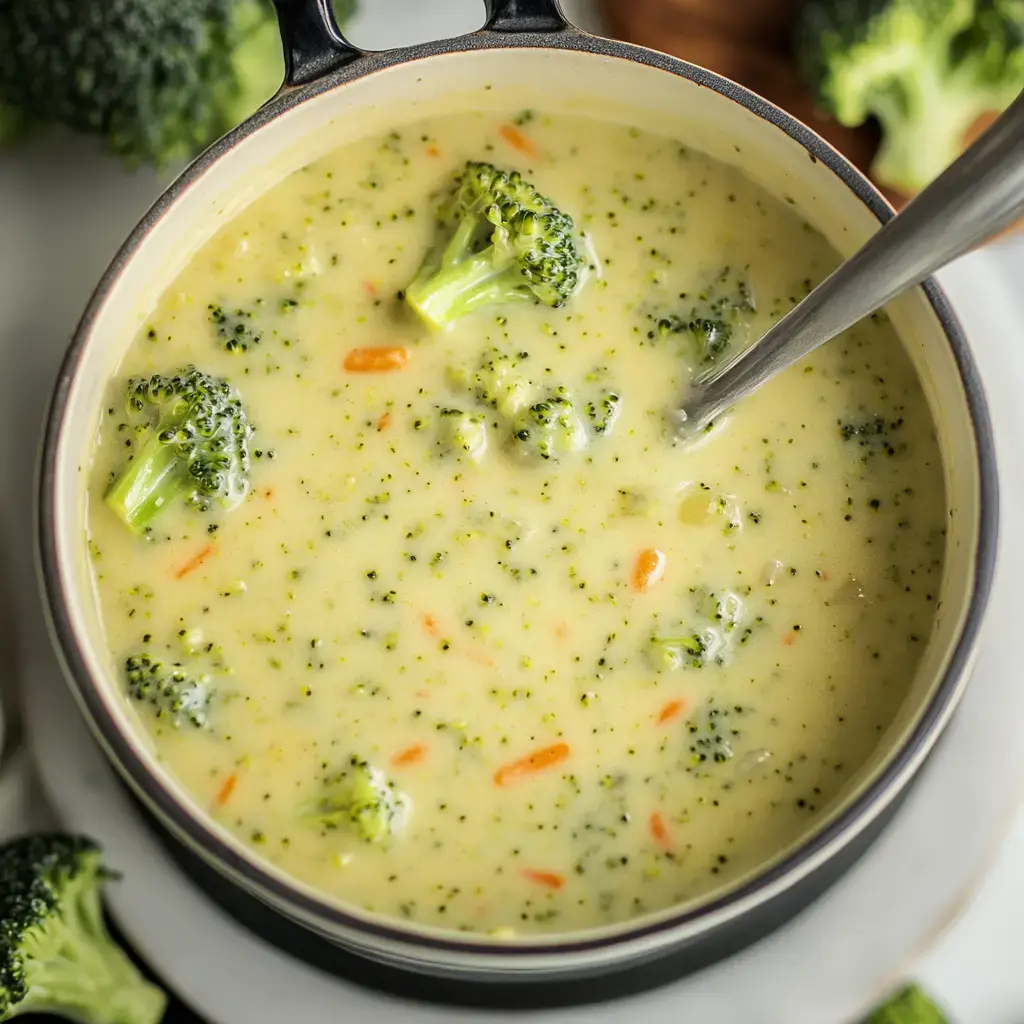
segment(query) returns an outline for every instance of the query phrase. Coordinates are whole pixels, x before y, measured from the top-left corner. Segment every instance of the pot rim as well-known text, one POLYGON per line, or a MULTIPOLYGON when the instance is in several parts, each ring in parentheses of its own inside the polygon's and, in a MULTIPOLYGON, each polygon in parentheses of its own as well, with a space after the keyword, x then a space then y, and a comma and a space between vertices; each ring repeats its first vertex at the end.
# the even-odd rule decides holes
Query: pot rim
POLYGON ((567 28, 552 32, 515 32, 483 30, 460 37, 367 54, 352 49, 343 64, 302 86, 287 86, 252 116, 200 155, 159 197, 129 235, 102 276, 77 325, 60 368, 45 419, 36 484, 36 552, 39 580, 50 633, 67 681, 93 733, 120 774, 161 821, 239 883, 300 914, 300 921, 314 920, 366 938, 426 953, 448 953, 510 969, 538 967, 545 957, 592 953, 624 954, 638 944, 669 943, 691 927, 697 936, 777 896, 847 845, 884 811, 913 777, 940 736, 965 687, 994 575, 998 527, 998 491, 994 440, 983 386, 965 336, 947 299, 932 279, 921 285, 955 359, 974 433, 979 495, 978 531, 969 604, 945 672, 911 732, 873 780, 829 823, 742 884, 698 906, 594 934, 583 932, 516 940, 516 944, 500 945, 443 933, 425 933, 388 920, 370 921, 351 915, 339 902, 305 893, 267 870, 258 856, 242 856, 206 825, 196 804, 177 799, 127 739, 100 694, 101 683, 90 674, 67 610, 76 598, 62 575, 58 551, 56 499, 58 450, 64 430, 68 395, 109 293, 152 230, 203 175, 240 142, 307 100, 391 67, 436 57, 489 49, 538 49, 579 52, 641 64, 711 89, 777 127, 802 146, 812 161, 822 161, 883 225, 894 215, 891 207, 869 180, 809 127, 740 84, 665 53, 567 28))

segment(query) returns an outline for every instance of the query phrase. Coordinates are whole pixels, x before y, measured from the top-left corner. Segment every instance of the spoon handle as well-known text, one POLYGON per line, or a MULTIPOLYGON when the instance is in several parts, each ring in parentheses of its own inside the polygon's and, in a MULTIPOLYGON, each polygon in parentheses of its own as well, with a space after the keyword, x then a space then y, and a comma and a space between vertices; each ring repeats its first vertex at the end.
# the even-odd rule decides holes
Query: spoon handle
POLYGON ((854 254, 736 360, 696 383, 678 418, 684 433, 696 432, 742 398, 754 392, 768 380, 855 323, 1024 215, 1024 96, 1023 92, 985 134, 854 254))

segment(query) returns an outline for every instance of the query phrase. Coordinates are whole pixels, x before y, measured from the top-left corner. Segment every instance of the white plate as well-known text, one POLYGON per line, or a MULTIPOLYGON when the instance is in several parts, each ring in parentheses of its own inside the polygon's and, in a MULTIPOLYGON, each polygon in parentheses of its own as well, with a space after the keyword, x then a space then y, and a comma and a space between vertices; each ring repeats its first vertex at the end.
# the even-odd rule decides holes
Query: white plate
MULTIPOLYGON (((831 1024, 852 1019, 902 975, 960 911, 979 882, 1020 803, 1024 752, 1018 733, 1024 717, 1024 687, 1019 685, 1021 614, 1017 588, 1024 569, 1024 540, 1005 511, 1001 558, 980 657, 966 697, 926 772, 894 823, 861 863, 832 891, 775 936, 727 962, 661 990, 618 1003, 531 1015, 536 1020, 594 1024, 626 1018, 675 1024, 683 1007, 689 1018, 768 1024, 831 1024)), ((345 983, 282 955, 235 924, 189 884, 143 825, 81 721, 50 657, 26 666, 28 724, 42 779, 55 809, 68 826, 93 834, 107 849, 110 865, 124 873, 124 881, 110 890, 111 908, 129 939, 180 996, 214 1024, 278 1024, 283 1019, 312 1024, 373 1020, 378 1024, 427 1024, 458 1019, 491 1024, 523 1019, 506 1012, 460 1011, 402 1002, 345 983)), ((946 273, 943 280, 967 328, 989 388, 1000 451, 1004 510, 1020 509, 1024 484, 1024 459, 1016 446, 1024 433, 1024 348, 1006 345, 1006 327, 1021 319, 994 255, 980 252, 946 273)))

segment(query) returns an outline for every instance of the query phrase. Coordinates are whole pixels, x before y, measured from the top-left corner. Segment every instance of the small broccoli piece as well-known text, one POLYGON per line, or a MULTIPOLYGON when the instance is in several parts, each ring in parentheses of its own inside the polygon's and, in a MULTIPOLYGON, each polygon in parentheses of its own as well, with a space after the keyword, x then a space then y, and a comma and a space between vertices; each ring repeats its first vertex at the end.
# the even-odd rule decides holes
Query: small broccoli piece
POLYGON ((845 442, 853 444, 861 449, 861 458, 865 460, 882 453, 893 456, 906 449, 905 443, 899 442, 896 437, 903 424, 902 417, 890 421, 878 415, 862 420, 838 421, 839 436, 845 442))
POLYGON ((949 1024, 948 1018, 918 985, 909 985, 874 1011, 863 1024, 949 1024))
POLYGON ((717 592, 708 592, 698 589, 694 593, 694 617, 707 623, 696 630, 683 630, 666 635, 655 633, 649 637, 646 653, 649 662, 656 671, 674 671, 682 667, 701 668, 709 664, 723 664, 729 652, 734 633, 748 618, 745 602, 736 592, 727 589, 717 592))
POLYGON ((111 875, 102 867, 99 847, 86 838, 60 834, 43 834, 16 839, 0 848, 0 1021, 27 1013, 55 1014, 83 1024, 158 1024, 166 1006, 165 994, 145 980, 131 961, 110 937, 104 922, 100 896, 101 885, 111 875))
POLYGON ((610 435, 617 421, 621 411, 621 398, 617 393, 607 392, 596 401, 588 402, 585 408, 586 414, 590 422, 592 431, 598 435, 610 435))
POLYGON ((412 803, 382 772, 354 754, 345 769, 336 776, 326 780, 325 791, 306 818, 326 829, 348 828, 367 843, 383 843, 399 832, 407 820, 412 803))
POLYGON ((168 662, 144 652, 128 656, 124 664, 124 674, 128 695, 135 700, 149 705, 156 719, 168 719, 176 729, 186 723, 199 729, 207 726, 209 705, 213 694, 210 675, 178 662, 168 662))
POLYGON ((465 456, 477 462, 482 459, 486 451, 488 438, 486 418, 480 414, 468 412, 456 408, 447 407, 438 409, 439 436, 436 444, 440 455, 453 454, 460 458, 465 456))
POLYGON ((523 457, 553 460, 581 451, 587 447, 588 441, 586 429, 565 388, 559 387, 546 398, 523 409, 512 422, 511 435, 514 453, 523 457))
POLYGON ((242 401, 229 384, 190 365, 173 377, 157 374, 150 378, 131 378, 127 388, 127 410, 139 433, 135 453, 111 484, 104 499, 110 508, 133 530, 145 533, 160 512, 180 499, 205 512, 216 503, 230 510, 247 495, 249 483, 249 459, 248 442, 252 432, 242 401))
POLYGON ((480 403, 493 409, 503 416, 513 416, 529 402, 534 386, 520 368, 529 357, 528 352, 506 353, 495 347, 489 347, 483 351, 475 368, 470 371, 460 368, 451 368, 448 372, 449 382, 453 388, 471 395, 480 403))
POLYGON ((661 637, 655 635, 650 637, 647 652, 648 660, 657 671, 672 671, 685 666, 700 668, 706 664, 708 652, 720 644, 720 639, 707 632, 661 637))
POLYGON ((447 328, 462 316, 486 306, 526 302, 558 307, 567 302, 580 285, 583 260, 574 241, 574 222, 515 172, 502 171, 487 163, 469 161, 455 177, 453 193, 439 209, 438 217, 445 240, 428 255, 415 279, 405 290, 406 301, 431 327, 447 328))
MULTIPOLYGON (((211 303, 208 307, 209 319, 214 328, 215 336, 228 352, 245 352, 251 347, 255 347, 262 341, 263 333, 258 317, 254 322, 254 314, 251 309, 237 308, 226 311, 223 306, 211 303)), ((257 301, 257 306, 263 305, 257 301)))
POLYGON ((873 178, 910 196, 921 190, 961 153, 969 129, 980 116, 1003 111, 1024 88, 1024 9, 1019 0, 810 0, 802 10, 796 47, 803 73, 822 107, 844 125, 855 127, 876 116, 884 136, 871 168, 873 178))
POLYGON ((685 727, 688 739, 687 759, 690 770, 702 775, 707 766, 723 763, 733 758, 737 741, 742 735, 736 724, 736 719, 746 714, 747 709, 739 705, 720 705, 711 697, 687 719, 685 727))

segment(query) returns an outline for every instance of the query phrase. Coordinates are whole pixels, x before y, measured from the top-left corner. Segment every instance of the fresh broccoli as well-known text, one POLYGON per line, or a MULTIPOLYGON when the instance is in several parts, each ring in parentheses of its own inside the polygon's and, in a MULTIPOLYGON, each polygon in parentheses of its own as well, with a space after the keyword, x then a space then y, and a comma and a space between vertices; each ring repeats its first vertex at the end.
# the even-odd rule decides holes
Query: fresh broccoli
POLYGON ((883 138, 870 172, 877 181, 910 196, 921 190, 960 154, 970 128, 981 115, 1002 112, 1024 88, 1024 4, 1019 0, 810 0, 802 11, 796 47, 803 74, 823 107, 845 126, 858 126, 873 116, 881 123, 883 138))
MULTIPOLYGON (((694 618, 702 623, 698 629, 684 629, 660 636, 656 631, 649 637, 646 652, 648 660, 656 671, 673 671, 682 667, 701 668, 709 664, 723 664, 734 639, 733 635, 748 619, 745 602, 736 592, 726 589, 715 593, 694 589, 694 618)), ((744 643, 751 631, 749 627, 740 631, 740 643, 744 643)))
POLYGON ((684 634, 664 637, 653 635, 649 638, 647 655, 652 667, 659 671, 671 671, 684 666, 702 668, 708 659, 708 653, 720 645, 720 639, 709 632, 684 634))
POLYGON ((565 387, 559 387, 547 397, 522 409, 512 422, 511 435, 514 453, 522 457, 555 460, 567 455, 579 452, 587 447, 588 441, 586 429, 565 387))
POLYGON ((430 253, 405 293, 406 302, 431 326, 445 329, 462 316, 486 306, 518 302, 540 303, 553 307, 561 306, 573 295, 580 283, 583 260, 574 241, 574 222, 515 172, 505 172, 486 163, 469 161, 456 176, 453 193, 437 212, 445 236, 443 243, 430 253))
MULTIPOLYGON (((130 165, 150 163, 160 166, 191 158, 254 111, 276 91, 284 77, 280 38, 273 6, 264 0, 77 0, 4 0, 0 7, 0 105, 12 110, 26 126, 58 125, 101 137, 109 149, 130 165)), ((352 0, 335 0, 335 12, 341 20, 356 6, 352 0)))
POLYGON ((124 675, 129 696, 135 700, 149 705, 156 719, 168 719, 175 729, 186 723, 199 729, 207 726, 209 705, 213 693, 210 675, 185 664, 163 660, 143 651, 125 658, 124 675))
POLYGON ((483 415, 449 407, 438 409, 439 434, 437 444, 439 454, 444 455, 454 453, 458 458, 467 457, 474 461, 482 460, 487 448, 487 423, 483 415))
POLYGON ((307 818, 325 829, 349 828, 367 843, 380 843, 387 841, 403 827, 410 811, 410 801, 382 772, 354 754, 343 771, 325 781, 325 789, 307 818))
POLYGON ((941 1010, 917 985, 909 985, 874 1011, 863 1024, 949 1024, 948 1020, 941 1010))
POLYGON ((190 365, 174 376, 155 375, 150 378, 131 378, 127 388, 127 411, 139 434, 134 455, 113 481, 104 499, 110 508, 132 529, 144 533, 163 509, 180 499, 205 512, 216 503, 230 509, 239 503, 248 491, 249 463, 248 441, 252 432, 240 397, 227 383, 190 365))
MULTIPOLYGON (((226 311, 223 306, 211 303, 208 307, 209 320, 213 326, 215 335, 219 343, 229 352, 245 352, 251 347, 259 345, 262 340, 263 332, 259 318, 254 318, 253 310, 237 307, 226 311)), ((257 302, 257 308, 262 304, 257 302)))
POLYGON ((29 1013, 54 1014, 85 1024, 156 1024, 162 1018, 167 1000, 163 992, 146 981, 106 930, 100 899, 101 884, 110 876, 101 863, 100 849, 91 841, 78 836, 47 834, 20 838, 0 847, 0 1021, 29 1013))
POLYGON ((471 372, 460 368, 451 368, 448 373, 449 383, 455 389, 470 394, 480 403, 493 409, 503 416, 508 417, 514 416, 529 402, 534 386, 522 369, 522 365, 530 357, 528 352, 506 353, 495 347, 489 347, 483 351, 475 368, 471 372))

